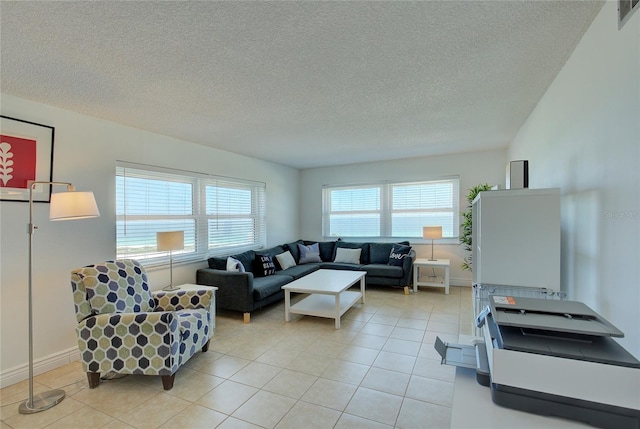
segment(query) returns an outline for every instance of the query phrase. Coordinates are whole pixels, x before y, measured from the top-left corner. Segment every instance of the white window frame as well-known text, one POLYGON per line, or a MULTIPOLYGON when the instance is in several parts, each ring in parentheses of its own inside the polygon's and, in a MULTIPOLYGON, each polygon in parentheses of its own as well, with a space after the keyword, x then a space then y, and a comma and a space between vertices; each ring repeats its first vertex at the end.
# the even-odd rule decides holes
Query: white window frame
MULTIPOLYGON (((266 244, 266 183, 146 165, 121 161, 116 161, 116 258, 136 258, 146 267, 160 266, 169 262, 169 252, 160 252, 149 249, 149 242, 155 240, 154 226, 145 225, 146 230, 139 240, 146 239, 147 249, 137 252, 128 251, 124 249, 123 241, 125 226, 129 222, 165 221, 170 222, 181 221, 194 222, 195 226, 192 231, 185 230, 185 249, 173 251, 174 263, 202 261, 212 256, 241 252, 246 250, 264 248, 266 244), (172 183, 190 183, 192 210, 190 214, 137 214, 125 213, 122 201, 126 192, 126 177, 166 181, 172 183), (228 212, 224 214, 211 212, 207 214, 206 193, 207 187, 237 188, 237 189, 251 192, 251 206, 250 213, 245 212, 236 216, 228 212), (209 223, 220 219, 231 220, 240 218, 249 219, 253 222, 252 240, 245 240, 241 243, 221 246, 211 242, 209 223)), ((162 227, 158 230, 169 230, 177 228, 162 227)))
MULTIPOLYGON (((322 195, 323 204, 322 225, 322 234, 325 239, 346 238, 352 239, 383 240, 398 240, 402 239, 417 241, 423 240, 421 228, 417 228, 413 234, 401 234, 393 232, 393 215, 416 213, 417 216, 442 213, 452 217, 452 223, 448 229, 443 229, 443 240, 458 241, 460 227, 459 176, 449 176, 423 180, 403 181, 387 181, 364 184, 330 185, 323 186, 322 195), (427 209, 416 207, 411 207, 393 210, 393 193, 394 187, 406 187, 439 184, 446 183, 451 185, 451 205, 446 207, 436 207, 427 209), (373 189, 378 189, 379 201, 377 209, 373 209, 369 206, 365 209, 358 208, 357 203, 352 211, 337 211, 332 209, 331 195, 333 191, 373 189), (338 231, 331 231, 331 218, 338 215, 345 216, 351 215, 355 217, 365 215, 377 215, 379 222, 379 235, 346 235, 338 231)), ((423 226, 434 226, 425 221, 423 226)))

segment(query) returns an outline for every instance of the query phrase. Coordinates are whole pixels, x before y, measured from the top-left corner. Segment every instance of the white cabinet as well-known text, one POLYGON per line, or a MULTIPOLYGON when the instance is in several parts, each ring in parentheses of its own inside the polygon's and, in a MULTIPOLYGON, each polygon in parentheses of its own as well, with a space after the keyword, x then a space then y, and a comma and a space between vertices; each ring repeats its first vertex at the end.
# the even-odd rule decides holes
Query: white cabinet
POLYGON ((488 284, 545 288, 560 291, 560 189, 553 189, 526 189, 487 191, 479 193, 472 205, 473 215, 472 252, 473 284, 488 284))

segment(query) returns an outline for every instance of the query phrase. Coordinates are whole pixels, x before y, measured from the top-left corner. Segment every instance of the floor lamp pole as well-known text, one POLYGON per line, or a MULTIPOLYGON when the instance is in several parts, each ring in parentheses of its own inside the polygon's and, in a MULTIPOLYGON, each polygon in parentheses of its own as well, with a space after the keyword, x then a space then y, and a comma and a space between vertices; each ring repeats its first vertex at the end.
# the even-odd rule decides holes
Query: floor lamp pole
POLYGON ((33 272, 33 268, 32 264, 33 254, 33 237, 34 231, 38 228, 33 223, 33 189, 37 184, 58 185, 65 185, 72 188, 72 183, 60 182, 32 182, 29 187, 29 217, 28 232, 29 236, 28 273, 28 331, 29 353, 29 398, 19 405, 19 413, 24 414, 31 414, 43 411, 54 406, 63 400, 65 396, 64 390, 60 389, 55 389, 34 396, 33 383, 33 314, 32 292, 33 272))

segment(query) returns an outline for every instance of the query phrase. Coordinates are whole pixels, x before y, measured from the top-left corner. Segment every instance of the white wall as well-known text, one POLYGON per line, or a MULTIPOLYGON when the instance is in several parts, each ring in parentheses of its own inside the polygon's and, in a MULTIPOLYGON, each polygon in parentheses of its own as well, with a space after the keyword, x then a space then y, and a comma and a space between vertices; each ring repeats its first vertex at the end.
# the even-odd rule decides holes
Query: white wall
POLYGON ((562 195, 562 251, 561 282, 570 299, 582 301, 601 314, 625 333, 625 338, 619 341, 636 357, 640 357, 640 145, 640 14, 635 14, 621 31, 617 31, 616 2, 608 1, 590 27, 568 61, 517 135, 509 150, 509 159, 529 159, 531 187, 560 187, 562 195))
MULTIPOLYGON (((44 359, 54 366, 71 358, 76 350, 75 321, 69 275, 72 269, 88 264, 115 258, 115 160, 121 160, 267 182, 267 237, 269 246, 298 239, 298 170, 131 128, 3 94, 1 114, 55 127, 53 180, 73 182, 78 190, 94 191, 101 214, 101 218, 70 222, 48 222, 48 204, 35 204, 34 223, 40 227, 34 235, 34 352, 36 361, 44 359)), ((1 301, 0 330, 0 381, 6 384, 24 376, 28 357, 27 328, 27 306, 28 205, 20 202, 2 202, 0 206, 0 297, 1 301)), ((196 269, 206 264, 202 263, 178 266, 174 271, 174 283, 195 282, 196 269)), ((168 269, 149 272, 152 289, 158 289, 168 282, 168 269)))
MULTIPOLYGON (((460 179, 460 210, 464 210, 467 203, 465 197, 469 188, 484 182, 504 187, 505 182, 506 150, 485 151, 445 156, 427 157, 388 161, 301 170, 300 178, 300 226, 301 238, 312 240, 322 240, 322 185, 365 183, 374 181, 425 180, 446 176, 458 175, 460 179)), ((436 243, 434 247, 434 257, 451 259, 451 284, 471 286, 471 273, 460 268, 464 258, 467 254, 457 240, 449 240, 449 243, 436 243)), ((426 244, 422 239, 411 243, 419 257, 431 257, 430 240, 426 244)))

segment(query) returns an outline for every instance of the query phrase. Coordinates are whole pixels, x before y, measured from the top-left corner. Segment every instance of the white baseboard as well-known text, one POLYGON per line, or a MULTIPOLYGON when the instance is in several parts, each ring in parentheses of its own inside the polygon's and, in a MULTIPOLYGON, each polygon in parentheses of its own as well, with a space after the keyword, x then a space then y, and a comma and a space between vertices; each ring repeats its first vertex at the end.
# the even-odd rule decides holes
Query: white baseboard
MULTIPOLYGON (((72 348, 41 358, 35 361, 33 366, 34 376, 38 375, 80 359, 80 354, 78 348, 72 348)), ((28 363, 0 372, 0 388, 3 388, 27 379, 29 378, 29 368, 28 363)))

